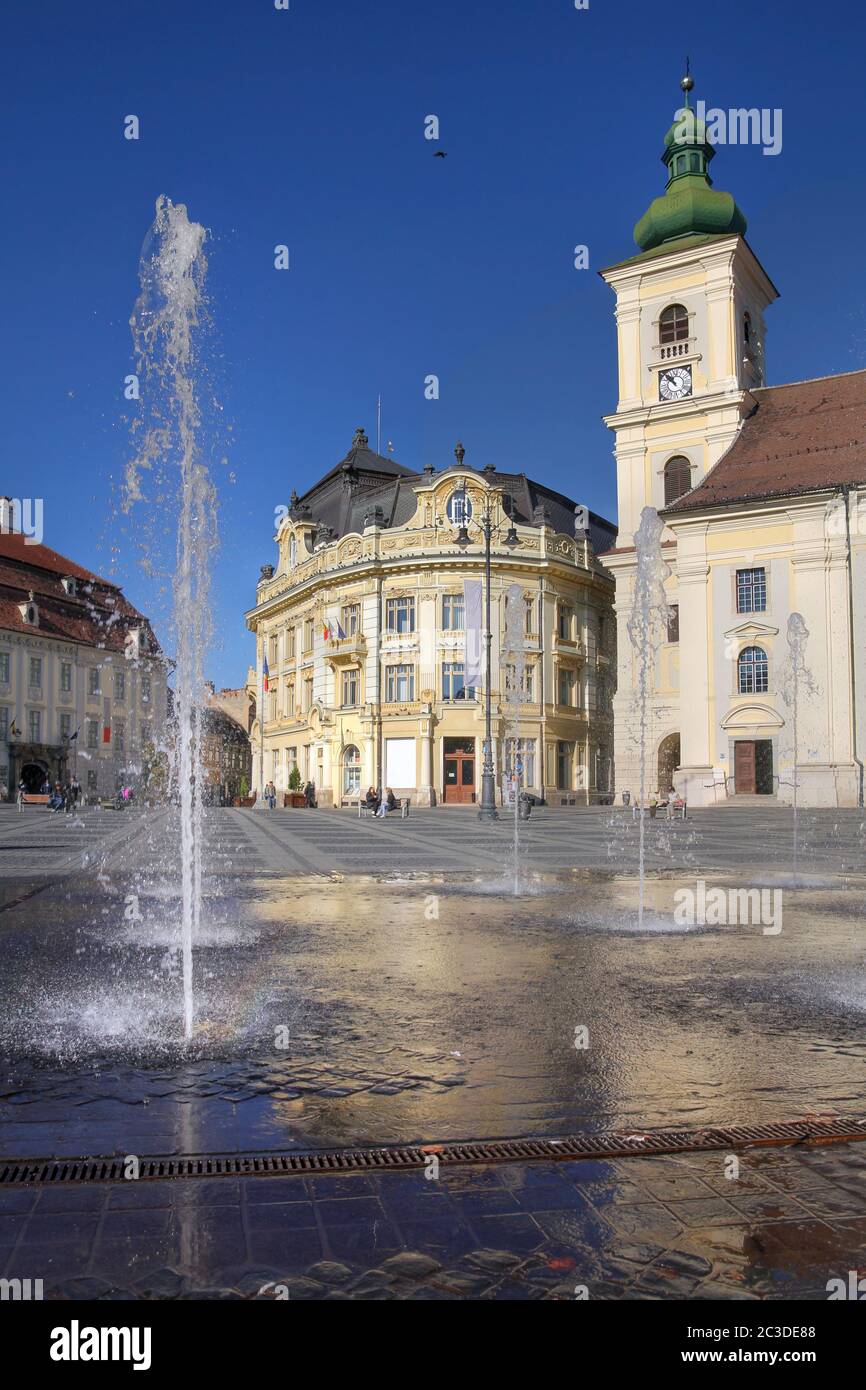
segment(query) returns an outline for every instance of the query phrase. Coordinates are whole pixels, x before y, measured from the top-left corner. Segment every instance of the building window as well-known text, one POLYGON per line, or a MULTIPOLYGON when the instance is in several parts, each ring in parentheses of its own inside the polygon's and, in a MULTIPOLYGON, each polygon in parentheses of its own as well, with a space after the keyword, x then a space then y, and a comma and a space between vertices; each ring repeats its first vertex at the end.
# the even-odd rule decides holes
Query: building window
POLYGON ((525 620, 524 629, 525 635, 530 636, 534 635, 536 631, 536 603, 534 598, 525 599, 525 620))
POLYGON ((400 664, 386 667, 386 699, 388 703, 409 702, 414 701, 414 667, 410 664, 400 664))
POLYGON ((98 746, 98 723, 94 720, 88 720, 86 731, 86 745, 89 750, 95 750, 98 746))
POLYGON ((36 657, 31 657, 29 663, 29 684, 31 688, 40 688, 42 684, 42 658, 36 657))
POLYGON ((98 695, 100 692, 100 672, 98 667, 90 667, 88 674, 88 693, 91 695, 98 695))
POLYGON ((0 706, 0 741, 8 741, 9 733, 9 707, 5 706, 0 706))
POLYGON ((295 682, 290 680, 286 683, 285 692, 285 717, 290 718, 294 718, 296 713, 295 706, 295 682))
POLYGON ((689 336, 689 317, 688 312, 682 304, 674 304, 664 310, 659 320, 659 341, 661 345, 666 345, 687 340, 689 336))
POLYGON ((443 662, 442 671, 442 698, 446 701, 474 699, 476 693, 473 687, 465 685, 465 662, 443 662))
POLYGON ((142 703, 148 703, 151 698, 151 683, 150 678, 146 676, 141 676, 141 699, 142 703))
POLYGON ((31 743, 41 743, 42 718, 41 711, 37 710, 29 710, 29 739, 31 743))
POLYGON ((557 790, 573 790, 573 743, 560 741, 557 744, 557 790))
POLYGON ((349 745, 344 749, 343 764, 343 794, 347 796, 360 793, 361 764, 361 757, 359 749, 354 745, 349 745))
POLYGON ((72 664, 68 662, 62 662, 60 668, 60 688, 61 692, 71 692, 72 688, 72 664))
POLYGON ((442 598, 442 629, 448 631, 463 631, 465 626, 465 618, 464 595, 460 594, 445 594, 442 598))
POLYGON ((668 643, 679 643, 679 608, 677 604, 671 605, 667 621, 667 639, 668 643))
POLYGON ((295 567, 297 558, 297 543, 295 535, 291 535, 289 542, 289 566, 291 570, 295 567))
POLYGON ((459 527, 471 519, 473 512, 471 501, 463 489, 451 493, 446 506, 447 516, 452 525, 459 527))
POLYGON ((125 672, 119 671, 114 672, 114 696, 117 701, 125 701, 125 693, 126 689, 125 682, 125 672))
POLYGON ((688 459, 683 456, 675 456, 667 461, 664 468, 664 498, 665 506, 669 506, 691 489, 691 467, 688 459))
POLYGON ((151 741, 151 727, 149 723, 144 722, 140 724, 140 741, 143 746, 149 744, 151 741))
POLYGON ((125 721, 121 720, 114 720, 113 727, 116 748, 119 753, 125 751, 125 721))
POLYGON ((303 625, 303 649, 304 653, 310 652, 313 647, 313 624, 312 619, 305 619, 303 625))
POLYGON ((61 712, 59 716, 59 733, 62 740, 68 740, 71 733, 71 714, 68 712, 61 712))
POLYGON ((8 684, 10 680, 10 654, 3 651, 0 655, 0 683, 8 684))
POLYGON ((304 691, 305 711, 309 712, 313 703, 313 675, 309 675, 304 678, 304 691))
POLYGON ((268 719, 274 722, 277 718, 277 691, 275 687, 269 693, 269 710, 268 719))
POLYGON ((766 611, 767 592, 766 587, 766 573, 764 567, 740 570, 736 571, 736 612, 741 613, 762 612, 766 611))
POLYGON ((505 772, 508 777, 517 776, 519 787, 531 787, 536 786, 535 770, 535 757, 536 743, 535 739, 520 739, 508 738, 505 744, 505 772))
MULTIPOLYGON (((504 668, 505 699, 510 699, 516 693, 517 675, 517 667, 512 663, 507 663, 504 668)), ((534 668, 530 666, 524 666, 522 678, 522 688, 518 698, 522 701, 533 701, 533 674, 534 668)))
POLYGON ((279 659, 278 650, 278 635, 273 635, 270 639, 270 665, 275 668, 278 664, 279 659))
POLYGON ((98 783, 98 773, 94 770, 88 770, 87 775, 87 791, 94 793, 97 791, 98 783))
POLYGON ((342 677, 342 695, 341 704, 343 708, 357 706, 359 703, 360 671, 354 668, 343 672, 342 677))
POLYGON ((287 661, 293 661, 295 658, 295 627, 286 628, 285 635, 285 657, 287 661))
POLYGON ((567 668, 560 668, 558 674, 558 702, 560 706, 574 707, 575 672, 567 668))
POLYGON ((573 609, 568 605, 559 603, 557 615, 557 627, 558 635, 561 640, 571 640, 572 636, 573 614, 573 609))
POLYGON ((413 597, 401 597, 386 599, 386 628, 387 632, 404 633, 410 633, 415 631, 415 602, 413 597))
POLYGON ((352 603, 343 606, 341 612, 341 625, 346 638, 358 635, 361 630, 361 611, 360 604, 352 603))
POLYGON ((748 647, 741 652, 738 659, 738 688, 740 694, 747 694, 766 693, 768 689, 768 658, 766 653, 761 647, 748 647))
POLYGON ((744 344, 748 347, 751 342, 751 335, 752 331, 751 316, 747 310, 743 316, 743 334, 744 344))

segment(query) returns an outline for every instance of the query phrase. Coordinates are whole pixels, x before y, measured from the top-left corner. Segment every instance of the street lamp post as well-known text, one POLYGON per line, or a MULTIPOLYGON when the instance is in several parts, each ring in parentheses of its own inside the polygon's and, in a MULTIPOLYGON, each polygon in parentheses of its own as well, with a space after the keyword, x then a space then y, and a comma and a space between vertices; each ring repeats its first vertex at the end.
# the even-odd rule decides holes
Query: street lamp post
MULTIPOLYGON (((492 745, 491 658, 492 636, 491 609, 491 544, 494 527, 491 509, 491 493, 486 494, 484 516, 475 522, 484 538, 485 554, 485 634, 486 656, 485 683, 485 736, 483 752, 481 802, 478 812, 478 820, 492 822, 499 818, 495 802, 495 774, 492 745)), ((456 542, 463 550, 472 543, 466 522, 471 519, 467 513, 466 481, 464 476, 463 487, 463 506, 456 542)), ((512 549, 519 543, 513 521, 502 544, 512 549)), ((465 450, 459 441, 454 451, 458 464, 462 466, 465 450)))

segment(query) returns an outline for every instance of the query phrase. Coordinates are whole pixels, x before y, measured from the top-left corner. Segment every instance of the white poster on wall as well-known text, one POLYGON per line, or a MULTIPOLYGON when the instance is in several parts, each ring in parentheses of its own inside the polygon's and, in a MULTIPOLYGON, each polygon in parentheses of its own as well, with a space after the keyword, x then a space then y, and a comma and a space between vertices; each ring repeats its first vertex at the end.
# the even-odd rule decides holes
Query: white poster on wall
POLYGON ((385 743, 385 785, 392 788, 410 789, 416 786, 416 758, 414 738, 386 738, 385 743))

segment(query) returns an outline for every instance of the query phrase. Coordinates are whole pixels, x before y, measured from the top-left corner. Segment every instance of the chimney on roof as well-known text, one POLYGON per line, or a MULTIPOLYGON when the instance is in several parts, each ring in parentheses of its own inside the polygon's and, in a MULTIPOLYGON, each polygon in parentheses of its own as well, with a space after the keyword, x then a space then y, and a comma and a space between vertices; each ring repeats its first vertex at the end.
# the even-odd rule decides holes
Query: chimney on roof
POLYGON ((0 498, 0 532, 8 534, 14 531, 20 531, 20 505, 10 497, 4 496, 0 498), (19 511, 16 519, 16 507, 19 511))

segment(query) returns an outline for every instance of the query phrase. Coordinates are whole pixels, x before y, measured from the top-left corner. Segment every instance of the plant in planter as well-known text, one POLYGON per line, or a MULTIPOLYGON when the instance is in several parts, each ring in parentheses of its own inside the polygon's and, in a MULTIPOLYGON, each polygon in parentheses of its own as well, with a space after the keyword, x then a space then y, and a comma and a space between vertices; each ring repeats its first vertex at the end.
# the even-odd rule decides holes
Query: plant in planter
POLYGON ((294 808, 302 808, 305 804, 305 798, 302 791, 302 778, 297 764, 295 764, 290 772, 288 780, 289 796, 286 798, 289 805, 294 808))

